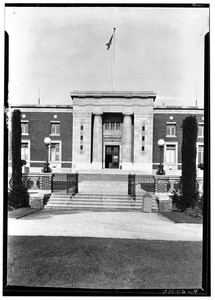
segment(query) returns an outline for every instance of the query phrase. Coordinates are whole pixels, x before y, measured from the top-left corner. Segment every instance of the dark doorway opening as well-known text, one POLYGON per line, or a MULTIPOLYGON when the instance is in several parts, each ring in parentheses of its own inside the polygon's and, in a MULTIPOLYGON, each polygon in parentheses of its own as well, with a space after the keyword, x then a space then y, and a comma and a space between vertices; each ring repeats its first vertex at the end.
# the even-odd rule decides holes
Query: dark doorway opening
POLYGON ((119 146, 106 146, 105 149, 105 168, 119 168, 119 146))

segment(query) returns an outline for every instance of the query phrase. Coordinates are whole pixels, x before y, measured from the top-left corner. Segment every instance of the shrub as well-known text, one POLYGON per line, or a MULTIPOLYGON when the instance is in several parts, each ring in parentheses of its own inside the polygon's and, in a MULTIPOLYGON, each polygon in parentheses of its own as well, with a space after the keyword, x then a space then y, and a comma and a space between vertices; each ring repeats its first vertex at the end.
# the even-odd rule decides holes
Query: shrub
POLYGON ((173 190, 173 195, 171 196, 172 200, 173 209, 174 207, 176 210, 183 211, 186 209, 185 203, 182 200, 182 196, 181 196, 174 191, 173 190))
POLYGON ((12 208, 28 207, 29 205, 29 194, 27 188, 23 185, 18 185, 20 186, 15 186, 9 191, 8 198, 8 206, 9 210, 14 209, 12 208))
POLYGON ((191 216, 195 218, 202 219, 203 215, 203 212, 201 207, 197 206, 196 206, 192 208, 187 208, 184 213, 187 215, 191 216))

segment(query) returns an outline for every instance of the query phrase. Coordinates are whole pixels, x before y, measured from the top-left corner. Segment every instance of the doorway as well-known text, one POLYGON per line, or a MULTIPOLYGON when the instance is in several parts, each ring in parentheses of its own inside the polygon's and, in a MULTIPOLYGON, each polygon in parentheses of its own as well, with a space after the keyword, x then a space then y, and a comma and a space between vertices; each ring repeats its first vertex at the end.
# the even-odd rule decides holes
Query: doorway
POLYGON ((119 168, 119 146, 105 146, 105 168, 119 168))

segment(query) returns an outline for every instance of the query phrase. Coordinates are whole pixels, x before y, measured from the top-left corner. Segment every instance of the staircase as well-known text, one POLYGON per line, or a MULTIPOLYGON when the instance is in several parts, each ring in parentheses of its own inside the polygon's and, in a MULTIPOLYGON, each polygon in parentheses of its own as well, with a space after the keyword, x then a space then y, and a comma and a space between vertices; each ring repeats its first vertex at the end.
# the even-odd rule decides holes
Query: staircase
MULTIPOLYGON (((97 211, 142 211, 142 196, 137 196, 135 201, 128 195, 117 195, 111 194, 107 195, 99 194, 77 194, 73 196, 62 194, 57 194, 53 193, 50 198, 49 202, 45 207, 49 209, 68 210, 81 210, 90 211, 88 210, 97 211)), ((152 212, 157 212, 158 210, 157 202, 153 198, 152 207, 152 212)))
MULTIPOLYGON (((49 209, 68 210, 83 210, 87 211, 91 210, 108 211, 142 211, 142 200, 145 193, 137 184, 136 191, 136 198, 134 201, 128 194, 128 174, 118 173, 99 173, 101 174, 93 173, 83 173, 79 175, 78 194, 74 195, 67 195, 65 191, 61 191, 53 193, 50 198, 49 201, 45 207, 49 209)), ((152 212, 157 212, 158 208, 157 203, 155 199, 153 199, 152 206, 152 212)))

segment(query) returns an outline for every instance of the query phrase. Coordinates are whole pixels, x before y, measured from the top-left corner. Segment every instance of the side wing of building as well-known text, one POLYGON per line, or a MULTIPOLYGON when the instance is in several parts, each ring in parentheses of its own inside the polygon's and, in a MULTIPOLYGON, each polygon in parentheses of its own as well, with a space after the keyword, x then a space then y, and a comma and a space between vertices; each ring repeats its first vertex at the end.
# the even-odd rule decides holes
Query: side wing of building
MULTIPOLYGON (((51 168, 57 172, 71 172, 72 168, 72 135, 73 121, 72 106, 62 106, 58 105, 54 106, 44 106, 38 105, 24 106, 12 107, 11 113, 16 109, 21 110, 21 120, 22 136, 21 151, 22 159, 26 160, 27 163, 24 170, 29 169, 30 172, 36 172, 41 171, 42 168, 47 159, 47 154, 50 162, 51 168), (51 143, 47 153, 47 148, 43 141, 45 137, 51 137, 51 143)), ((12 137, 11 128, 9 128, 9 171, 10 173, 11 159, 11 143, 12 137)))
MULTIPOLYGON (((191 115, 196 116, 197 121, 198 125, 197 146, 197 158, 196 163, 203 163, 204 143, 204 110, 196 107, 154 107, 153 132, 153 173, 155 174, 161 159, 163 163, 166 174, 180 175, 182 166, 181 150, 182 144, 182 128, 183 120, 187 117, 191 115), (160 158, 161 153, 158 144, 158 139, 163 139, 165 142, 162 154, 162 158, 160 158)), ((202 177, 201 171, 202 170, 198 170, 198 175, 202 177)))

